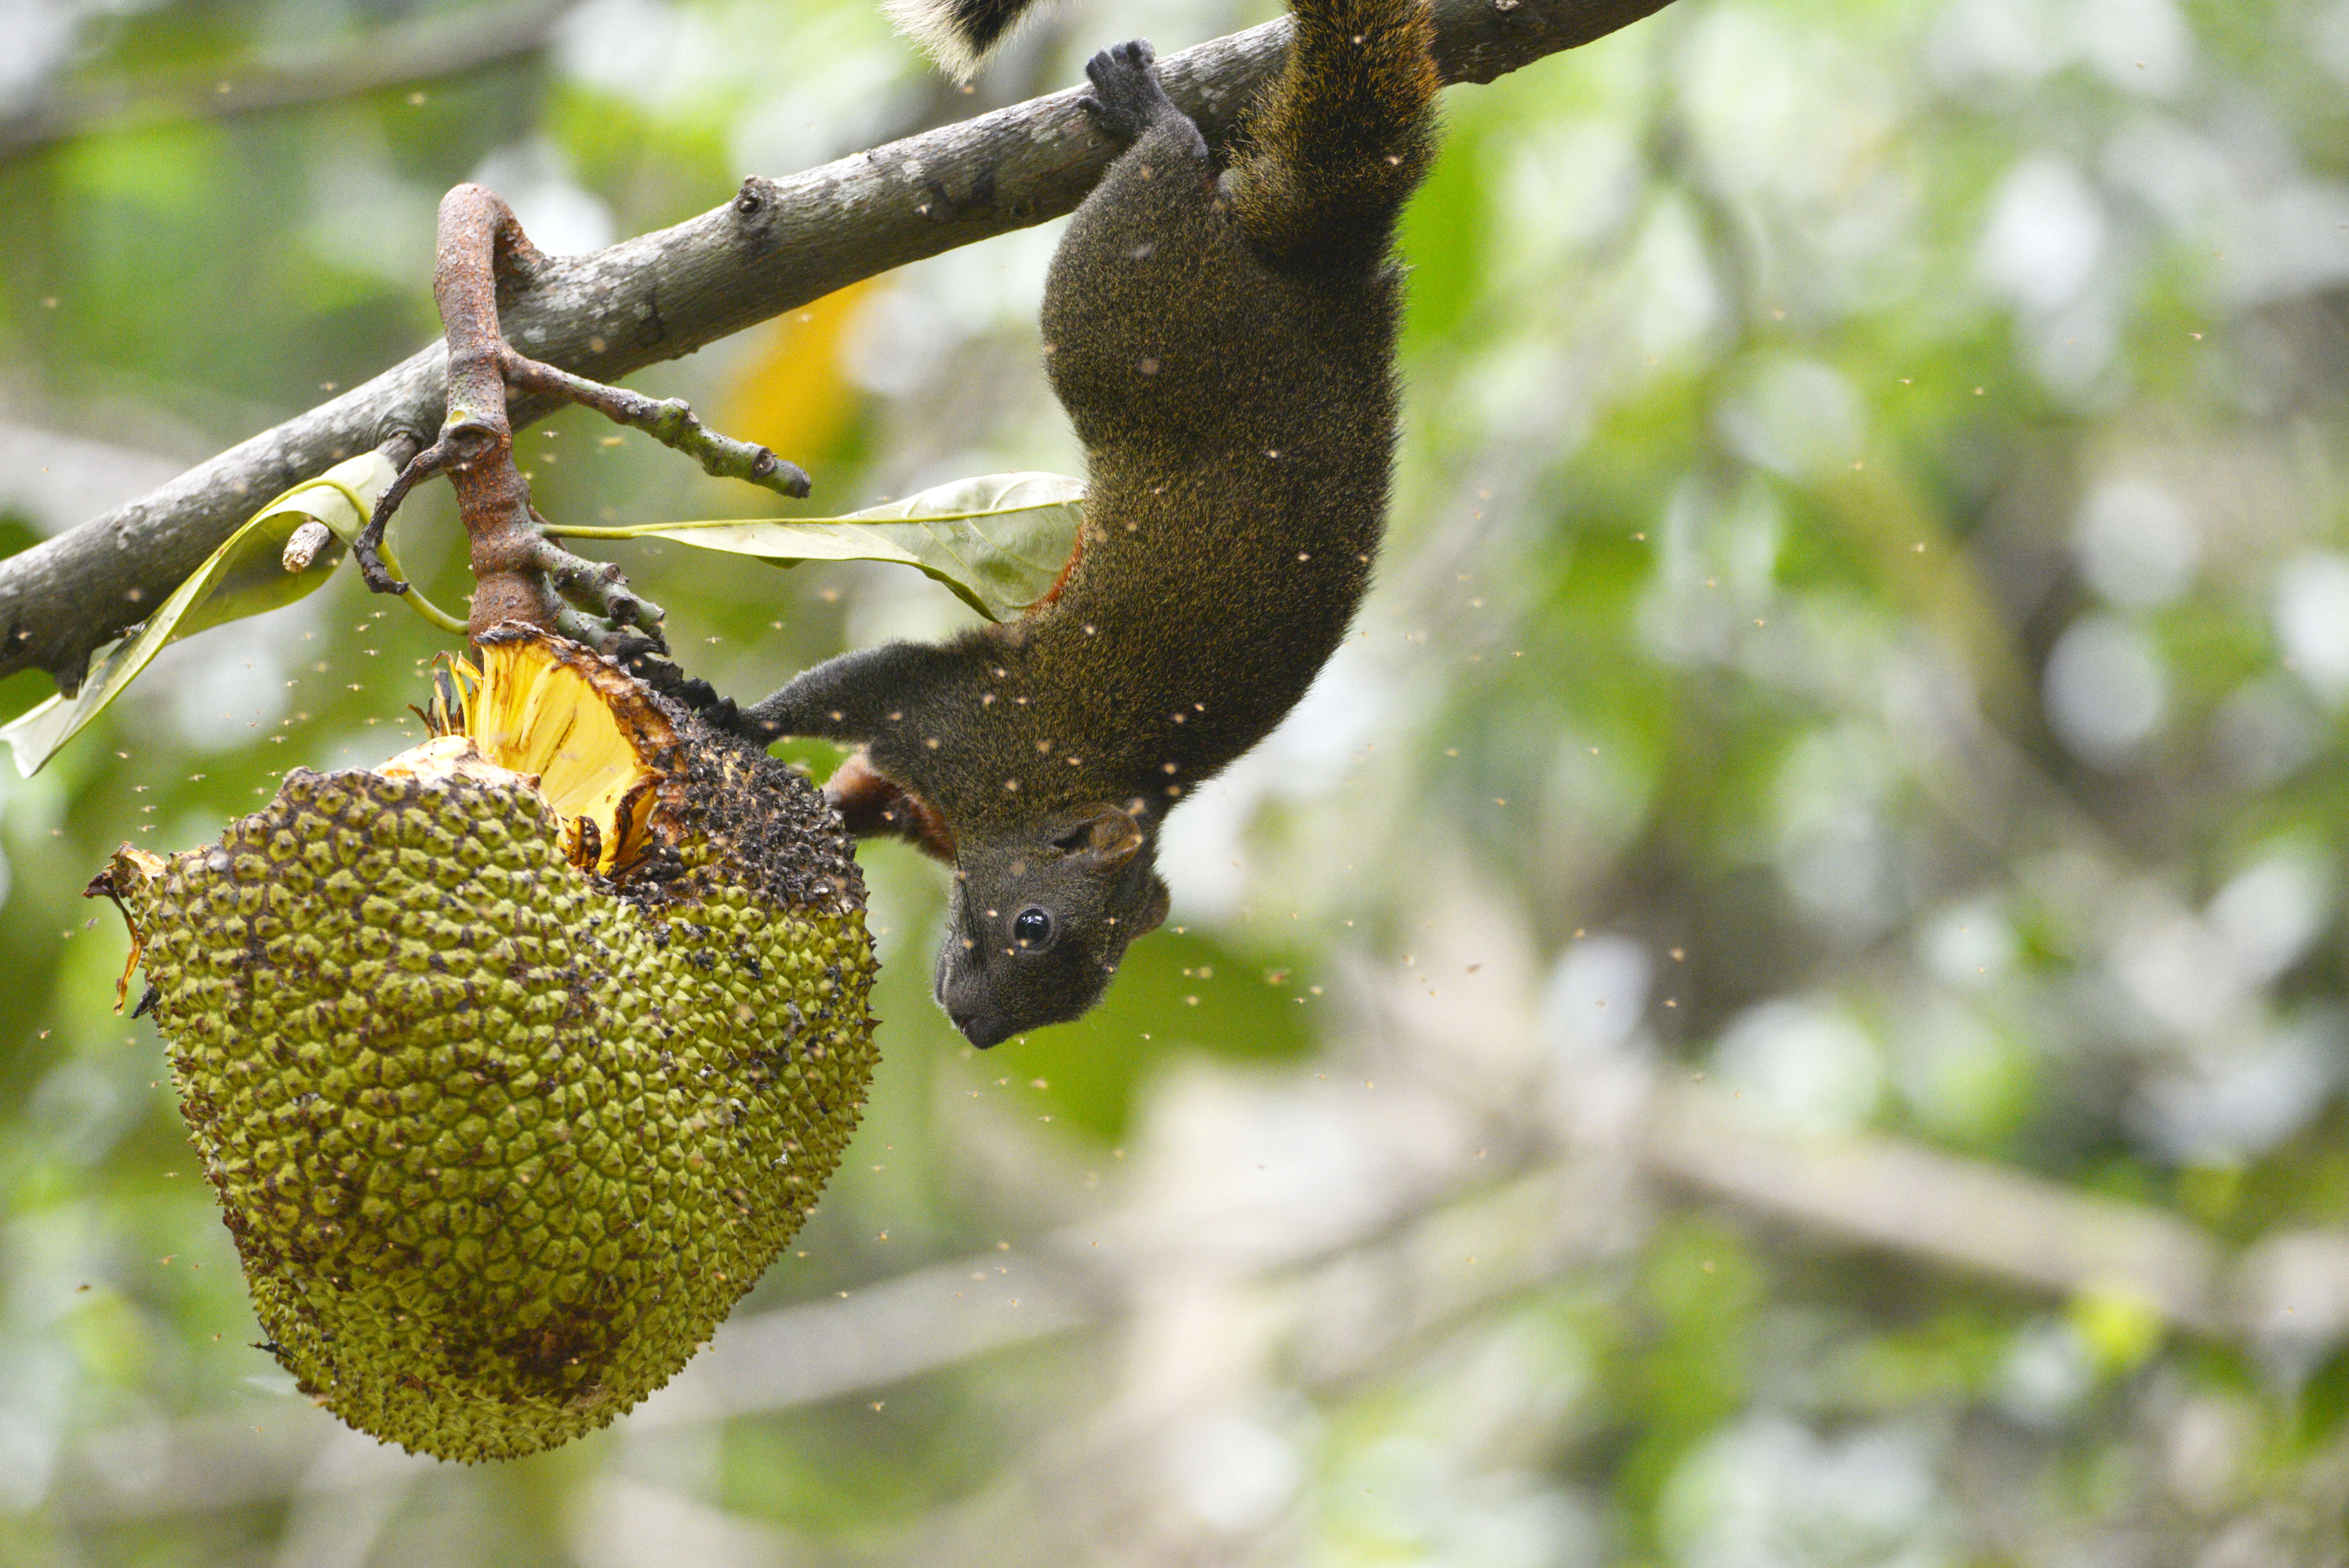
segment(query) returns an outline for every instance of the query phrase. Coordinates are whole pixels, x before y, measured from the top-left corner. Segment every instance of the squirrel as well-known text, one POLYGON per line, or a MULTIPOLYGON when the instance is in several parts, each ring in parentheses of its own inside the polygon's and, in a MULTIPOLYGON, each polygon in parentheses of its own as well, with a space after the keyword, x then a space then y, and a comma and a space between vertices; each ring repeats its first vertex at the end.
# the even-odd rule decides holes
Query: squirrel
MULTIPOLYGON (((1288 61, 1255 103, 1228 166, 1219 170, 1199 129, 1164 93, 1146 41, 1123 43, 1092 57, 1083 111, 1123 149, 1074 214, 1050 265, 1041 312, 1047 371, 1088 456, 1084 521, 1061 580, 1024 618, 973 628, 939 645, 896 642, 830 659, 747 709, 719 701, 720 719, 759 744, 790 734, 859 745, 825 788, 854 833, 904 836, 956 868, 935 994, 962 1035, 982 1049, 1030 1027, 1074 1019, 1096 1003, 1131 942, 1164 921, 1169 896, 1154 866, 1160 823, 1172 806, 1265 737, 1299 700, 1341 641, 1365 593, 1382 531, 1398 421, 1393 361, 1402 282, 1389 248, 1400 210, 1431 162, 1434 144, 1433 26, 1421 0, 1298 0, 1288 61)), ((1019 6, 992 0, 947 0, 964 36, 985 42, 1019 6)))

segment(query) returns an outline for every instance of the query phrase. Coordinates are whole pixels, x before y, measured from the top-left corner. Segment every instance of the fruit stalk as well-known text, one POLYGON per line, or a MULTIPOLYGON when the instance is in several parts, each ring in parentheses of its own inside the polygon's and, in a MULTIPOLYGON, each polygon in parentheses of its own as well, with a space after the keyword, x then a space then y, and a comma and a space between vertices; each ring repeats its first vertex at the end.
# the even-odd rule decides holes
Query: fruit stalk
POLYGON ((375 593, 406 593, 380 556, 385 528, 413 485, 445 472, 455 490, 476 583, 467 631, 477 646, 492 627, 518 622, 596 646, 620 632, 639 631, 662 648, 662 608, 633 593, 616 565, 586 560, 564 548, 532 503, 529 486, 515 462, 506 398, 510 386, 580 403, 695 458, 712 475, 743 479, 795 497, 808 493, 808 476, 765 448, 708 430, 681 399, 658 400, 572 375, 519 355, 502 337, 498 316, 499 284, 524 285, 547 265, 502 198, 478 185, 453 188, 440 202, 434 290, 449 346, 448 391, 443 425, 434 443, 415 456, 381 497, 352 549, 364 578, 375 593))

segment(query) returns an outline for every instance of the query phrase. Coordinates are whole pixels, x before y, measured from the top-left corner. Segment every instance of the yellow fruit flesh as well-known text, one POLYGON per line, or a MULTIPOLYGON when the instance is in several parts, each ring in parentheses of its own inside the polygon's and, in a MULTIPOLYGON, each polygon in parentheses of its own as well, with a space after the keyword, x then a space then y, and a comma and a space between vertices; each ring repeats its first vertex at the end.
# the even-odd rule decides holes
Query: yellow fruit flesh
POLYGON ((659 773, 649 759, 674 741, 674 728, 628 677, 576 645, 542 637, 509 637, 484 645, 482 666, 454 665, 462 711, 454 716, 488 763, 533 777, 552 809, 572 831, 571 843, 596 846, 593 868, 607 875, 632 863, 643 848, 659 773), (574 825, 584 817, 589 827, 583 835, 574 825))

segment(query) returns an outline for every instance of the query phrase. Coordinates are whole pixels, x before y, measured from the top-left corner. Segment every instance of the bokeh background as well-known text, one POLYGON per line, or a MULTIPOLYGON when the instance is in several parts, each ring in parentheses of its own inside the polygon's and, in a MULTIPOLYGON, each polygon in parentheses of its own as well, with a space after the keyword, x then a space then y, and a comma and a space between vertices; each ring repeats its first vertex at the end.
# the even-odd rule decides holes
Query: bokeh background
MULTIPOLYGON (((295 766, 375 762, 408 743, 437 633, 344 574, 308 601, 183 643, 42 774, 0 777, 0 1552, 9 1565, 1327 1564, 2252 1568, 2343 1563, 2349 1494, 2349 1172, 2343 855, 2349 827, 2349 0, 1683 0, 1623 34, 1448 99, 1444 154, 1407 222, 1406 428, 1389 548, 1361 627, 1285 728, 1169 823, 1174 910, 1092 1018, 975 1055, 925 997, 942 877, 894 845, 869 848, 885 1056, 861 1137, 806 1232, 678 1384, 612 1429, 533 1460, 471 1469, 407 1459, 313 1409, 267 1357, 174 1106, 155 1034, 110 1010, 125 934, 78 891, 116 843, 198 844, 295 766)), ((432 204, 460 179, 502 190, 544 249, 580 252, 718 204, 745 172, 783 173, 1071 81, 1092 47, 1140 32, 1172 49, 1262 18, 1263 0, 1087 0, 1037 25, 968 93, 929 75, 863 0, 0 0, 0 554, 92 515, 429 340, 432 204)), ((968 474, 1081 464, 1037 363, 1047 225, 891 273, 637 380, 805 463, 831 512, 968 474)), ((612 545, 695 670, 749 697, 832 651, 959 623, 943 589, 878 567, 773 572, 668 546, 612 545)), ((545 512, 575 522, 758 514, 779 503, 572 412, 520 438, 545 512)), ((405 559, 445 604, 465 591, 445 488, 403 514, 405 559)), ((25 674, 0 682, 0 717, 47 689, 25 674)))

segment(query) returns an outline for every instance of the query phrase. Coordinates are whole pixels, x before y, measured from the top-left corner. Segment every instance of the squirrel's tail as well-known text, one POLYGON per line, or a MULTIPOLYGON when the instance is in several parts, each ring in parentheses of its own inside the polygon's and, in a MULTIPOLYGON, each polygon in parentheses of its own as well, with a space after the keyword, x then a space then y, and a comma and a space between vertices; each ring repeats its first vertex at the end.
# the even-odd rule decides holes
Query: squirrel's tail
POLYGON ((1433 103, 1442 81, 1432 54, 1435 31, 1424 0, 1292 0, 1296 33, 1284 68, 1260 96, 1243 130, 1244 149, 1233 164, 1230 188, 1239 220, 1268 259, 1318 268, 1374 263, 1384 256, 1396 217, 1432 160, 1435 145, 1433 103))
POLYGON ((1036 0, 884 0, 882 10, 900 33, 912 38, 958 82, 968 82, 985 57, 1006 37, 1036 0))

